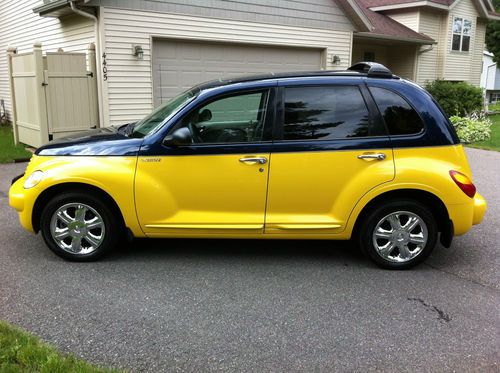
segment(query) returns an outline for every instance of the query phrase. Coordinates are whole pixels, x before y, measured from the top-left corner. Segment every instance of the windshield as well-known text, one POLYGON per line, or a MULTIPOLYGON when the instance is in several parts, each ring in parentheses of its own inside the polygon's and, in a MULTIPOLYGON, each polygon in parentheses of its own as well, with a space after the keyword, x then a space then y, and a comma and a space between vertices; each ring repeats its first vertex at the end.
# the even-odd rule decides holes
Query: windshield
POLYGON ((168 118, 192 100, 193 100, 197 93, 197 91, 189 90, 161 105, 150 114, 135 124, 132 137, 143 137, 154 131, 161 124, 168 118))

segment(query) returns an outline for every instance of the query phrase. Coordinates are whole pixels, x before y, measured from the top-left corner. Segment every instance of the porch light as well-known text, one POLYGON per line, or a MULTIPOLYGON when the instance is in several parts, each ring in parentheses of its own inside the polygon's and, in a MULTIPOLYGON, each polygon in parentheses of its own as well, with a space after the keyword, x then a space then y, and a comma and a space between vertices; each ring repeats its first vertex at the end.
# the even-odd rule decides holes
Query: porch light
POLYGON ((133 53, 132 54, 139 60, 143 60, 144 52, 144 51, 141 45, 134 45, 132 49, 133 53))
POLYGON ((340 64, 341 60, 339 56, 338 55, 334 55, 332 59, 332 63, 336 65, 340 64))

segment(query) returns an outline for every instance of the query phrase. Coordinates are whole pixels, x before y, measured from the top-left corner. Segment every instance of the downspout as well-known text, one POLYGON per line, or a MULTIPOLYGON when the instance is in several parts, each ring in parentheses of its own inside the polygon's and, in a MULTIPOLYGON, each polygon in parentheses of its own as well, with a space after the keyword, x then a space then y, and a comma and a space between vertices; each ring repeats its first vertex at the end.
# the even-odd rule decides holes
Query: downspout
POLYGON ((102 103, 103 103, 102 96, 102 85, 101 70, 102 72, 101 63, 101 50, 99 33, 99 29, 98 18, 95 16, 79 9, 75 5, 75 0, 71 1, 68 1, 71 9, 74 13, 84 17, 92 19, 94 22, 94 29, 96 52, 97 78, 97 83, 98 87, 97 91, 98 101, 99 123, 99 127, 102 127, 104 124, 103 112, 102 103))
POLYGON ((434 46, 434 44, 431 44, 430 47, 426 48, 427 49, 420 50, 419 49, 418 54, 422 54, 433 50, 434 46))

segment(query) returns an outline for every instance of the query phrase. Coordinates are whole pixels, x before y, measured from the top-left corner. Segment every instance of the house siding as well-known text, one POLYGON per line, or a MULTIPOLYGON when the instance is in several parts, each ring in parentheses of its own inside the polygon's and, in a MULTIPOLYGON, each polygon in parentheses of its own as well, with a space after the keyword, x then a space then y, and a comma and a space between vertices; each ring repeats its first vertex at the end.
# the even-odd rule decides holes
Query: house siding
POLYGON ((0 99, 4 99, 8 118, 11 119, 11 105, 10 90, 7 66, 6 50, 8 46, 17 47, 19 53, 31 51, 34 41, 42 41, 43 52, 53 52, 62 47, 65 51, 86 52, 89 44, 95 40, 93 20, 76 15, 67 16, 61 19, 53 18, 41 18, 31 10, 42 3, 38 0, 1 0, 0 6, 0 99))
POLYGON ((350 63, 352 39, 352 32, 297 27, 211 18, 114 8, 101 8, 101 36, 102 48, 106 55, 108 78, 103 84, 104 114, 105 125, 116 124, 138 119, 148 114, 153 109, 153 87, 151 54, 152 50, 152 37, 217 42, 224 42, 254 45, 266 45, 308 47, 326 49, 324 65, 327 69, 346 69, 350 63), (131 54, 132 44, 140 44, 144 50, 144 60, 138 60, 131 54), (338 66, 331 63, 334 54, 340 56, 341 62, 338 66))
POLYGON ((426 10, 420 10, 419 22, 417 31, 433 38, 437 43, 429 50, 430 46, 425 46, 421 47, 418 56, 417 83, 423 85, 438 78, 442 75, 442 70, 443 66, 442 62, 444 51, 444 47, 446 44, 446 13, 426 10))
POLYGON ((285 1, 279 0, 99 0, 92 0, 88 4, 112 8, 157 12, 173 14, 181 14, 202 17, 284 25, 300 27, 317 28, 332 30, 353 31, 354 27, 351 22, 334 0, 289 0, 285 1))
MULTIPOLYGON (((477 19, 478 13, 471 0, 458 0, 458 2, 450 11, 447 22, 446 45, 444 56, 443 78, 446 80, 467 81, 474 84, 479 85, 480 75, 475 73, 475 69, 472 68, 472 64, 476 62, 475 54, 479 54, 478 59, 480 61, 482 54, 482 48, 484 44, 484 28, 482 22, 478 24, 477 19), (453 17, 461 17, 466 18, 472 21, 472 37, 470 43, 470 47, 468 52, 451 51, 452 29, 453 17), (480 53, 477 52, 477 45, 480 41, 480 53)), ((480 70, 481 64, 478 65, 480 70)))
POLYGON ((419 32, 419 9, 406 9, 402 11, 396 11, 386 12, 385 14, 396 21, 417 32, 419 32))

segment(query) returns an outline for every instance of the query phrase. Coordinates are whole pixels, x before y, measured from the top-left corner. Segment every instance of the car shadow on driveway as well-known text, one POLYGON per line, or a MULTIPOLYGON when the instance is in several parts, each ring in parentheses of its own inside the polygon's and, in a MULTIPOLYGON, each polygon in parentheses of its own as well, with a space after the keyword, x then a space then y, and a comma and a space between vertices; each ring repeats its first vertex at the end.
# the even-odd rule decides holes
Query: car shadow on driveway
POLYGON ((341 266, 371 266, 371 264, 356 245, 349 241, 305 240, 276 240, 210 239, 135 239, 131 242, 123 244, 103 258, 104 261, 150 261, 184 259, 203 260, 240 261, 244 260, 265 262, 278 260, 283 261, 329 262, 341 266))

